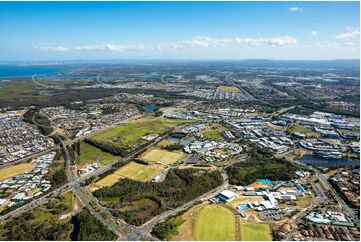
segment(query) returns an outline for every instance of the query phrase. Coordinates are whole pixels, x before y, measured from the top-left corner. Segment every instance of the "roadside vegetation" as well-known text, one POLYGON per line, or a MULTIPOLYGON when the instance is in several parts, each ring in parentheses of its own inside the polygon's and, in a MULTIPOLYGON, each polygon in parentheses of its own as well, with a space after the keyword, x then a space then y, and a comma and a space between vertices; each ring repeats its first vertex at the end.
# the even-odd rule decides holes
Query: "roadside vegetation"
POLYGON ((74 225, 74 230, 72 234, 73 240, 80 241, 105 241, 116 240, 117 236, 92 215, 88 210, 83 210, 78 214, 74 217, 73 221, 74 225))
POLYGON ((178 230, 179 226, 183 224, 186 221, 179 216, 175 216, 160 223, 156 225, 155 226, 152 231, 151 234, 161 240, 171 240, 174 235, 178 234, 178 230))
POLYGON ((73 227, 70 222, 70 217, 61 218, 62 215, 69 213, 72 209, 72 193, 69 192, 60 197, 52 199, 49 203, 40 206, 30 211, 12 219, 8 222, 0 226, 0 240, 16 240, 20 241, 25 240, 31 240, 35 241, 44 240, 70 240, 71 236, 72 228, 73 227))

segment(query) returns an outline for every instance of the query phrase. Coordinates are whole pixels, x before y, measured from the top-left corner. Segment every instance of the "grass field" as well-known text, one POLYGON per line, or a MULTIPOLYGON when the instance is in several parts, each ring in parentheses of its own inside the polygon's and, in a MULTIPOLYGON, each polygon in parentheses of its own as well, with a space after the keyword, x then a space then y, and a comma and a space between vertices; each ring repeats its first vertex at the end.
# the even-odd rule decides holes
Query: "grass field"
POLYGON ((162 148, 163 148, 170 145, 174 144, 176 143, 169 140, 165 139, 163 140, 156 144, 158 145, 155 146, 162 148))
POLYGON ((18 99, 31 98, 43 100, 47 100, 49 98, 45 96, 41 96, 37 95, 38 91, 40 91, 41 90, 37 90, 38 86, 29 78, 27 79, 12 80, 11 82, 0 82, 0 86, 2 86, 2 88, 0 88, 0 99, 18 99))
POLYGON ((205 138, 212 139, 222 139, 222 137, 219 131, 215 130, 206 130, 201 133, 203 134, 205 138))
POLYGON ((171 119, 161 118, 150 118, 148 117, 131 122, 103 133, 95 136, 90 139, 103 144, 117 147, 125 152, 129 152, 142 144, 148 142, 141 137, 151 134, 159 134, 163 133, 167 130, 173 128, 178 125, 188 121, 171 119))
POLYGON ((220 86, 216 88, 219 90, 221 90, 225 92, 232 93, 239 93, 241 92, 240 89, 234 86, 220 86))
POLYGON ((308 128, 301 125, 294 125, 287 130, 290 132, 308 132, 312 130, 308 128))
POLYGON ((258 224, 246 223, 242 223, 240 224, 241 228, 240 230, 241 236, 241 240, 244 241, 272 241, 272 235, 271 230, 268 224, 258 224))
POLYGON ((74 195, 72 191, 70 191, 65 193, 64 193, 62 197, 62 200, 64 204, 65 204, 67 208, 66 213, 68 213, 72 212, 73 206, 74 195))
POLYGON ((235 239, 235 221, 233 213, 227 209, 221 206, 216 205, 208 206, 202 209, 199 213, 196 219, 194 227, 194 236, 195 240, 215 240, 222 241, 226 240, 230 241, 235 239))
POLYGON ((152 180, 153 178, 159 174, 163 170, 163 166, 149 165, 143 165, 135 162, 131 162, 115 171, 114 173, 107 176, 100 180, 94 184, 90 185, 90 190, 94 191, 102 187, 115 185, 115 183, 121 179, 126 178, 138 181, 144 182, 152 180))
POLYGON ((147 151, 140 156, 140 159, 149 162, 154 163, 158 161, 165 165, 172 164, 177 162, 181 160, 185 157, 184 153, 180 151, 173 151, 173 152, 160 149, 152 148, 147 151))
POLYGON ((35 167, 35 165, 31 163, 22 163, 20 164, 4 168, 0 170, 0 181, 2 181, 17 175, 27 172, 31 170, 35 167))
POLYGON ((80 168, 81 167, 85 166, 87 164, 94 163, 94 162, 98 163, 102 165, 107 165, 111 163, 113 161, 118 159, 118 156, 115 156, 109 153, 104 152, 96 147, 87 143, 83 142, 81 142, 80 147, 80 155, 78 164, 80 168))

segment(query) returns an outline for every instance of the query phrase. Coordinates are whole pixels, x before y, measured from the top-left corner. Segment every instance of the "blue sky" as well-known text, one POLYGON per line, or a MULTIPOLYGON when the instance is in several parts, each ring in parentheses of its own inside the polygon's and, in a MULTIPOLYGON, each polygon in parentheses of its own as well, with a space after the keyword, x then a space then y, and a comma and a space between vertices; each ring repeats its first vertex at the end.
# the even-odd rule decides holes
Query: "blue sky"
POLYGON ((0 60, 57 60, 80 59, 303 59, 342 59, 359 58, 360 35, 359 30, 360 9, 359 2, 0 2, 0 60))

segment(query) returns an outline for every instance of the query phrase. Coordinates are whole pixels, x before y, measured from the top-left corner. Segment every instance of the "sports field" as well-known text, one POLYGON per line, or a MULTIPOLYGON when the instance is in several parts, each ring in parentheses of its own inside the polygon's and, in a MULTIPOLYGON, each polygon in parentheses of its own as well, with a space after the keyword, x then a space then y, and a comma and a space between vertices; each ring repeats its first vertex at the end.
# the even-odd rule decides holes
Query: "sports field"
POLYGON ((272 241, 272 233, 270 228, 268 224, 259 224, 245 223, 241 223, 240 226, 241 226, 240 231, 241 235, 241 240, 244 241, 272 241))
POLYGON ((152 118, 147 117, 142 119, 136 120, 119 127, 117 127, 101 134, 92 137, 91 140, 92 140, 105 146, 114 147, 123 151, 124 152, 129 152, 142 144, 148 142, 141 137, 151 134, 159 134, 163 133, 167 130, 173 128, 178 125, 188 121, 171 119, 161 118, 152 118))
POLYGON ((154 163, 158 161, 165 165, 172 164, 177 162, 181 160, 185 157, 184 153, 180 151, 167 151, 162 149, 152 148, 147 151, 140 156, 140 159, 149 162, 154 163))
POLYGON ((235 236, 235 221, 233 213, 226 208, 218 205, 212 205, 204 208, 200 211, 196 219, 194 227, 194 236, 195 240, 208 240, 229 241, 234 240, 235 236))
POLYGON ((33 169, 36 166, 32 163, 22 163, 20 164, 4 168, 0 170, 0 181, 2 181, 12 177, 29 171, 33 169))
POLYGON ((152 165, 143 165, 135 162, 131 162, 118 169, 113 173, 105 177, 94 184, 90 185, 90 189, 93 191, 102 188, 100 187, 111 186, 113 185, 121 179, 126 178, 138 181, 144 182, 152 180, 153 178, 159 174, 160 174, 163 169, 163 167, 162 166, 152 165))
POLYGON ((106 152, 104 152, 96 147, 87 143, 83 142, 81 142, 80 147, 80 154, 78 166, 82 167, 87 164, 94 163, 94 162, 98 163, 102 165, 107 165, 114 161, 118 159, 118 157, 106 152))

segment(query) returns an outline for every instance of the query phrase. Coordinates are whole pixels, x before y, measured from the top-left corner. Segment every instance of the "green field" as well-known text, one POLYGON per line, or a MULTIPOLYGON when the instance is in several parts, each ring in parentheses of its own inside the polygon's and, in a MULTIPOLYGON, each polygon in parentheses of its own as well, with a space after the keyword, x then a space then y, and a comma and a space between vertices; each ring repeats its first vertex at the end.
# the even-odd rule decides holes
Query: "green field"
POLYGON ((84 165, 96 162, 102 165, 107 165, 111 163, 113 161, 117 160, 119 157, 103 151, 94 146, 84 142, 81 142, 80 147, 80 155, 78 163, 79 167, 83 167, 84 165))
POLYGON ((320 133, 315 131, 310 128, 300 125, 293 125, 292 127, 288 128, 288 132, 297 132, 304 133, 307 137, 312 138, 318 138, 320 137, 320 133))
POLYGON ((220 133, 218 132, 220 131, 214 130, 207 130, 202 132, 205 138, 212 139, 222 139, 222 137, 220 133))
POLYGON ((290 132, 307 132, 312 131, 312 130, 308 128, 301 125, 294 125, 287 130, 290 132))
POLYGON ((268 224, 259 224, 245 223, 241 223, 240 234, 241 232, 241 240, 244 241, 272 241, 272 233, 270 228, 268 224))
POLYGON ((32 98, 45 100, 49 99, 45 96, 41 96, 37 95, 38 91, 42 90, 35 89, 40 87, 33 82, 32 82, 30 78, 29 79, 13 80, 10 82, 0 82, 0 86, 3 88, 0 88, 0 99, 4 99, 6 100, 11 99, 15 99, 32 98))
POLYGON ((195 240, 203 240, 201 241, 208 240, 229 241, 234 240, 235 236, 235 221, 233 213, 226 208, 216 205, 214 206, 208 206, 202 209, 199 213, 196 219, 195 223, 194 232, 194 236, 195 240))
POLYGON ((137 120, 95 136, 90 139, 99 146, 107 147, 113 150, 119 150, 124 153, 128 153, 141 145, 147 143, 148 141, 143 139, 144 136, 151 134, 159 134, 163 133, 169 129, 173 128, 178 125, 187 121, 179 120, 162 118, 142 118, 144 119, 137 120))

